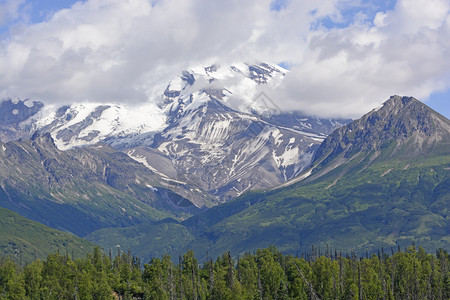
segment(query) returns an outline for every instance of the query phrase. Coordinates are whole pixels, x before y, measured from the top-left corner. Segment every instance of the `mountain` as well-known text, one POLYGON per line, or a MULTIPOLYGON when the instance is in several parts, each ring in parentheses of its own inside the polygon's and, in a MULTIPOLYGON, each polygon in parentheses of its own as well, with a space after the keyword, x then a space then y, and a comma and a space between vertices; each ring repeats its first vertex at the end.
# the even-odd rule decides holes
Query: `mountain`
POLYGON ((376 159, 379 155, 389 153, 387 160, 394 158, 400 161, 406 161, 433 155, 439 156, 448 154, 450 135, 450 123, 448 119, 432 110, 417 100, 411 97, 392 96, 383 106, 373 111, 354 122, 337 130, 327 137, 318 149, 313 162, 314 168, 314 179, 342 165, 347 164, 356 157, 371 155, 370 162, 376 159))
MULTIPOLYGON (((200 94, 189 94, 171 103, 170 114, 173 118, 169 119, 170 125, 161 133, 156 135, 151 151, 155 149, 166 158, 167 163, 174 169, 177 180, 195 185, 215 196, 218 202, 223 202, 241 194, 247 190, 271 187, 294 177, 309 165, 315 150, 325 136, 321 134, 309 133, 286 127, 271 124, 257 116, 243 113, 232 109, 216 98, 224 90, 210 90, 200 94)), ((153 163, 153 152, 141 148, 140 155, 159 172, 164 174, 167 170, 166 166, 160 167, 153 163)), ((131 157, 135 157, 134 149, 127 151, 131 157)))
POLYGON ((22 124, 25 122, 37 113, 43 108, 44 104, 40 102, 36 101, 13 99, 8 99, 8 100, 0 102, 0 141, 6 142, 28 136, 30 133, 30 128, 22 124))
POLYGON ((200 211, 192 202, 171 190, 166 186, 160 184, 162 178, 125 154, 106 145, 98 145, 64 151, 58 150, 50 134, 41 134, 35 133, 31 139, 0 143, 0 206, 13 210, 26 217, 52 227, 82 236, 101 228, 129 226, 146 222, 155 222, 165 218, 177 218, 184 219, 200 211))
MULTIPOLYGON (((170 253, 175 254, 191 248, 198 253, 208 251, 212 257, 230 249, 235 256, 259 248, 274 245, 285 252, 298 253, 308 251, 313 244, 324 248, 328 246, 346 251, 352 250, 362 254, 366 251, 370 252, 382 247, 386 248, 416 244, 430 250, 441 247, 447 250, 450 246, 450 216, 448 212, 450 195, 450 121, 414 98, 393 96, 380 108, 372 111, 361 118, 336 130, 326 138, 317 151, 311 167, 298 177, 279 188, 256 192, 249 192, 236 199, 195 216, 167 229, 166 236, 172 236, 183 228, 188 231, 186 243, 181 248, 173 249, 170 253)), ((124 232, 114 231, 114 237, 102 235, 100 230, 88 236, 94 241, 105 246, 113 245, 113 238, 121 237, 123 246, 126 236, 124 232)), ((148 231, 140 231, 140 240, 152 237, 153 228, 148 231)), ((158 248, 148 247, 147 253, 157 253, 158 248)), ((136 227, 126 229, 127 235, 132 235, 136 227)), ((135 245, 135 250, 145 255, 144 249, 135 245)), ((158 244, 165 244, 164 237, 159 237, 158 244)))
POLYGON ((59 149, 64 150, 93 145, 102 142, 122 151, 160 176, 162 185, 192 202, 199 208, 206 208, 229 200, 249 190, 273 187, 296 177, 311 163, 315 151, 328 134, 350 120, 320 119, 293 112, 289 113, 281 111, 276 104, 276 99, 270 99, 266 93, 280 84, 288 71, 276 65, 264 63, 256 64, 237 63, 226 66, 195 67, 184 71, 172 80, 157 94, 151 96, 151 101, 133 106, 118 104, 77 103, 65 106, 49 105, 28 100, 6 100, 0 107, 0 115, 6 118, 0 120, 0 128, 6 132, 2 138, 4 142, 20 137, 31 137, 34 132, 50 133, 59 149))
POLYGON ((12 257, 18 262, 24 264, 30 262, 36 258, 45 259, 48 254, 58 252, 67 253, 76 257, 83 257, 87 254, 92 252, 95 245, 85 240, 68 233, 63 232, 50 228, 39 223, 27 219, 7 209, 0 208, 0 256, 8 256, 12 257))

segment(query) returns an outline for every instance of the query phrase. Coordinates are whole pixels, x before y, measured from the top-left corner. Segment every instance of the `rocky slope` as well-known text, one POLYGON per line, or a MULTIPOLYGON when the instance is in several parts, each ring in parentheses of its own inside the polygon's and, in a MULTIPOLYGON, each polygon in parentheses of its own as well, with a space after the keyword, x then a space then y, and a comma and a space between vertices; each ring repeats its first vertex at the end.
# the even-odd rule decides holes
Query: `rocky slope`
POLYGON ((66 106, 44 105, 38 102, 10 100, 4 102, 0 108, 0 114, 7 116, 0 124, 5 130, 4 141, 20 137, 30 137, 34 131, 50 132, 59 149, 64 150, 103 142, 119 149, 160 176, 163 185, 195 203, 199 207, 210 206, 226 201, 249 190, 272 187, 295 177, 311 163, 314 152, 328 134, 349 120, 323 120, 296 113, 284 113, 276 106, 276 99, 270 99, 264 92, 279 85, 288 71, 274 65, 264 63, 253 65, 239 63, 228 66, 215 66, 194 68, 184 71, 167 85, 166 89, 147 103, 131 107, 126 105, 82 103, 66 106), (207 197, 198 191, 206 191, 207 197))
POLYGON ((32 129, 24 124, 25 122, 37 113, 43 108, 44 104, 40 102, 27 100, 12 99, 8 99, 8 100, 0 102, 0 141, 7 142, 7 141, 16 140, 23 137, 30 137, 32 129))
MULTIPOLYGON (((57 149, 49 133, 42 135, 34 134, 31 139, 0 143, 0 206, 13 210, 26 217, 52 227, 74 233, 83 236, 100 228, 127 226, 144 222, 155 222, 164 218, 185 218, 199 212, 198 208, 189 200, 170 190, 170 186, 161 185, 162 180, 158 175, 151 172, 144 166, 123 153, 105 145, 100 145, 63 151, 57 149)), ((181 186, 179 190, 186 188, 191 194, 191 188, 181 186)))
POLYGON ((367 162, 372 162, 383 153, 387 155, 388 148, 390 157, 395 157, 400 160, 413 160, 416 156, 447 154, 450 147, 450 121, 425 105, 418 100, 411 97, 392 96, 379 108, 373 110, 360 119, 338 129, 326 138, 315 153, 313 174, 312 179, 322 175, 359 156, 366 157, 370 155, 367 162))
MULTIPOLYGON (((299 180, 281 188, 249 193, 179 223, 166 226, 166 236, 173 236, 181 230, 187 231, 184 245, 177 244, 175 249, 164 250, 174 254, 190 248, 199 253, 207 249, 212 257, 230 249, 233 255, 238 255, 259 248, 273 245, 285 252, 296 253, 307 252, 313 244, 324 249, 328 246, 346 251, 351 250, 361 254, 374 251, 382 247, 386 250, 390 248, 406 247, 414 243, 427 249, 448 248, 450 244, 449 234, 450 214, 450 121, 413 98, 393 96, 382 107, 339 129, 330 135, 320 147, 313 166, 299 180)), ((117 239, 126 244, 126 236, 139 236, 138 240, 148 242, 146 237, 152 238, 155 231, 161 230, 162 223, 143 230, 139 227, 132 227, 122 230, 101 230, 90 235, 92 240, 108 247, 117 239)), ((133 250, 144 255, 160 254, 160 247, 142 247, 132 239, 133 250)), ((167 240, 159 240, 161 245, 167 245, 167 240)))

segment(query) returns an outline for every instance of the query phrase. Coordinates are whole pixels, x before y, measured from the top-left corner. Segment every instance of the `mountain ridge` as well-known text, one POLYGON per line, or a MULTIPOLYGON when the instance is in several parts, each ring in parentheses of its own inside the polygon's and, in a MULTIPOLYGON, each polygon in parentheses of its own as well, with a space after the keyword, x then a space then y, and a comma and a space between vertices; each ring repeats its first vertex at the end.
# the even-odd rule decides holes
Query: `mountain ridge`
MULTIPOLYGON (((383 247, 407 246, 414 242, 427 249, 444 248, 450 247, 448 232, 450 221, 448 210, 450 195, 450 154, 446 129, 440 139, 435 139, 435 131, 442 132, 442 128, 428 127, 435 122, 450 122, 422 104, 408 97, 400 97, 390 100, 401 106, 391 105, 389 99, 383 110, 374 111, 337 130, 328 138, 339 143, 326 143, 325 157, 330 157, 328 162, 318 157, 310 175, 298 182, 276 189, 249 192, 227 203, 215 207, 180 223, 189 233, 189 240, 180 248, 172 249, 169 255, 189 249, 202 253, 206 248, 212 257, 226 250, 237 256, 252 250, 273 245, 287 253, 296 253, 308 251, 312 244, 363 253, 383 247), (432 147, 421 147, 427 151, 421 153, 416 151, 415 136, 429 136, 432 147), (368 140, 360 140, 354 151, 345 143, 339 149, 341 140, 352 142, 355 138, 350 130, 359 129, 362 137, 368 140), (401 124, 409 124, 420 130, 410 130, 401 124), (370 117, 385 112, 386 118, 370 117), (409 117, 416 114, 417 120, 426 119, 421 123, 409 117), (400 135, 401 140, 392 139, 391 135, 400 135), (338 153, 334 157, 330 155, 336 148, 338 153), (379 140, 373 140, 372 136, 378 136, 379 140)), ((89 235, 92 240, 107 247, 114 244, 114 240, 109 240, 104 230, 89 235)), ((135 244, 133 250, 146 257, 159 253, 149 248, 144 249, 135 244)), ((115 232, 118 236, 125 237, 113 229, 109 229, 109 233, 115 232)), ((135 229, 129 227, 126 233, 131 234, 135 229)), ((146 233, 141 231, 141 238, 145 239, 146 233)), ((418 140, 426 146, 429 141, 418 140)), ((168 228, 168 235, 175 234, 168 228)))
POLYGON ((381 148, 386 147, 392 142, 396 144, 391 155, 394 156, 399 153, 409 159, 436 151, 443 151, 450 146, 450 121, 413 97, 391 96, 380 108, 372 110, 360 119, 338 129, 328 136, 316 151, 312 164, 312 175, 308 180, 318 177, 316 173, 320 170, 321 174, 328 172, 347 161, 357 153, 376 151, 371 159, 375 159, 381 148), (434 146, 442 142, 438 149, 434 146), (334 160, 333 166, 328 165, 334 160), (403 151, 406 146, 409 151, 403 151))
POLYGON ((50 132, 59 150, 93 146, 99 142, 108 144, 146 166, 151 172, 159 174, 162 180, 159 184, 189 200, 202 209, 225 202, 249 190, 273 187, 293 178, 310 164, 314 152, 326 135, 350 120, 336 120, 320 119, 296 113, 282 112, 264 91, 272 89, 280 84, 288 71, 278 66, 265 63, 254 64, 236 63, 227 66, 214 65, 206 67, 196 67, 185 70, 169 82, 166 88, 152 100, 134 107, 116 104, 77 103, 63 106, 47 105, 29 100, 8 100, 0 108, 0 115, 11 116, 22 116, 13 124, 3 124, 4 132, 14 132, 7 140, 15 140, 18 136, 30 138, 34 131, 50 132))
POLYGON ((145 221, 153 222, 166 218, 184 218, 201 211, 188 200, 170 190, 167 185, 159 185, 159 175, 152 173, 144 166, 123 153, 105 145, 98 145, 86 148, 77 148, 66 151, 57 150, 50 133, 43 134, 35 133, 31 140, 22 140, 5 143, 0 143, 0 205, 17 212, 26 217, 52 227, 75 233, 81 237, 100 228, 112 226, 127 226, 145 221))

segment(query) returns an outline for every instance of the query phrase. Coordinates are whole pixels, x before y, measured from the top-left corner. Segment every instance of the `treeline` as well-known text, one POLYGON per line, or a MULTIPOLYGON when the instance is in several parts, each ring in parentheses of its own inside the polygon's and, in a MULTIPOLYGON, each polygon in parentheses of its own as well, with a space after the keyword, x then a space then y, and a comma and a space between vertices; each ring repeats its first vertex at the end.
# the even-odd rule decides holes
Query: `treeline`
POLYGON ((0 299, 450 299, 450 289, 449 254, 442 250, 437 251, 436 255, 428 254, 421 248, 417 249, 412 246, 405 251, 387 254, 383 252, 364 258, 357 258, 354 254, 348 255, 327 252, 321 256, 309 256, 307 260, 289 255, 284 255, 273 247, 246 254, 234 260, 228 252, 215 260, 209 259, 202 264, 198 262, 193 252, 189 251, 178 258, 178 263, 173 263, 171 257, 154 258, 142 267, 140 261, 129 253, 122 253, 112 259, 111 254, 105 255, 97 248, 85 258, 72 260, 69 255, 50 254, 45 261, 37 260, 23 267, 9 258, 0 259, 0 299))

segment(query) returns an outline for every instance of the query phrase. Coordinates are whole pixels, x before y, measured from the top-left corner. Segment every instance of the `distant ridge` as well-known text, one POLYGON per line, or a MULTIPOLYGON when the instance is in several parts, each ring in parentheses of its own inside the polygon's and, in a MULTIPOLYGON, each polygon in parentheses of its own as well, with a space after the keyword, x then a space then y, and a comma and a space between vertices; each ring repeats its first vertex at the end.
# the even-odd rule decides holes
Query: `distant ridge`
POLYGON ((0 256, 12 258, 23 266, 27 263, 32 261, 36 258, 42 259, 46 258, 48 254, 55 253, 58 251, 62 254, 69 254, 70 256, 83 257, 87 254, 92 252, 95 246, 94 244, 88 241, 71 234, 53 229, 36 222, 32 221, 21 216, 16 213, 4 208, 0 208, 0 256))

